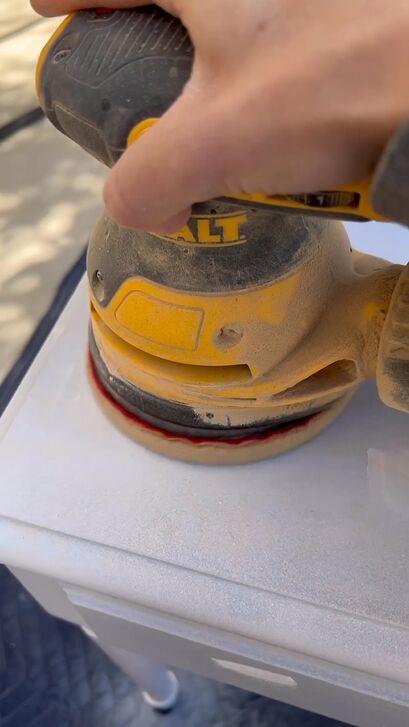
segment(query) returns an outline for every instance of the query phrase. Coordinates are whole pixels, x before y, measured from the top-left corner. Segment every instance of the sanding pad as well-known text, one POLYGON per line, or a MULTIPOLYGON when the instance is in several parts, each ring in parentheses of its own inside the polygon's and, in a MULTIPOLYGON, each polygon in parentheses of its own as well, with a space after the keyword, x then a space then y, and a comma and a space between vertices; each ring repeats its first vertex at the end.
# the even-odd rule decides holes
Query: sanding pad
POLYGON ((202 438, 187 437, 167 432, 156 427, 130 413, 114 400, 99 381, 90 358, 88 364, 88 376, 91 389, 99 407, 115 426, 127 436, 148 449, 166 457, 192 463, 200 463, 210 465, 237 465, 258 461, 281 454, 305 443, 319 434, 339 415, 349 402, 355 392, 350 392, 322 411, 284 425, 280 428, 259 435, 233 440, 209 440, 202 438))

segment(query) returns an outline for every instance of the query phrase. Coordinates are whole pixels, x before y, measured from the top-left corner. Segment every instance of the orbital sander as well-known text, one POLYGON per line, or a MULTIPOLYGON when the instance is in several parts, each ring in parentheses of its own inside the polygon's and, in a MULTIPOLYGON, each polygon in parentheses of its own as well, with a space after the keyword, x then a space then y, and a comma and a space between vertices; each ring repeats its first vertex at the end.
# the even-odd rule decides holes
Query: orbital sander
MULTIPOLYGON (((376 377, 381 398, 389 406, 409 411, 409 279, 407 269, 352 250, 341 220, 381 220, 393 210, 396 198, 384 189, 396 185, 398 149, 409 146, 406 131, 390 151, 374 178, 338 189, 294 196, 269 196, 257 193, 231 196, 195 205, 189 222, 174 235, 123 229, 103 213, 90 239, 87 264, 90 302, 89 379, 98 402, 118 427, 148 448, 178 459, 209 463, 243 463, 274 455, 306 442, 326 427, 345 407, 364 378, 376 377)), ((43 50, 37 68, 37 91, 45 114, 59 130, 109 167, 113 165, 130 143, 135 143, 179 96, 191 73, 195 53, 185 27, 175 18, 150 6, 121 11, 95 10, 77 12, 65 20, 43 50)))

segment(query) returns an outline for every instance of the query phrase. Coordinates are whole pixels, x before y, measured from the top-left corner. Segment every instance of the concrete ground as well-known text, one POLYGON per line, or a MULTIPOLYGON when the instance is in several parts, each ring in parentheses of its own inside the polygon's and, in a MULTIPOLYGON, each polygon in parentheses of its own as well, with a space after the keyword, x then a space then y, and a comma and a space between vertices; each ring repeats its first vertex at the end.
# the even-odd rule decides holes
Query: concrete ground
MULTIPOLYGON (((13 364, 51 302, 60 281, 77 258, 101 209, 101 189, 105 171, 102 166, 52 128, 48 122, 42 121, 10 136, 0 144, 0 383, 13 364)), ((0 0, 0 129, 38 105, 34 87, 35 63, 41 49, 59 21, 38 18, 29 5, 29 0, 0 0)))

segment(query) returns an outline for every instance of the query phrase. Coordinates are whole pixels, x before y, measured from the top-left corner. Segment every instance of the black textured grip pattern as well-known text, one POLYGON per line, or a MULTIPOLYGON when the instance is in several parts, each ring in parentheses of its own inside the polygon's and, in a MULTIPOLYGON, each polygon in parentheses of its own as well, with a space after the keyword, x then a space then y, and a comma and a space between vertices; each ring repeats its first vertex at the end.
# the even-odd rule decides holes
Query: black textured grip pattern
MULTIPOLYGON (((192 55, 192 48, 187 31, 179 20, 156 9, 145 11, 116 12, 111 16, 98 16, 95 20, 92 13, 88 21, 89 28, 77 50, 67 61, 66 68, 68 75, 90 87, 97 87, 121 68, 137 59, 146 58, 158 55, 170 57, 174 54, 192 55)), ((81 14, 81 23, 86 18, 81 14)))
POLYGON ((126 148, 129 132, 139 122, 147 118, 160 117, 178 97, 190 76, 193 60, 193 48, 186 30, 179 20, 157 8, 145 7, 124 11, 116 11, 106 15, 91 11, 82 11, 75 14, 51 43, 40 71, 40 101, 46 115, 55 126, 94 156, 108 165, 112 165, 126 148))

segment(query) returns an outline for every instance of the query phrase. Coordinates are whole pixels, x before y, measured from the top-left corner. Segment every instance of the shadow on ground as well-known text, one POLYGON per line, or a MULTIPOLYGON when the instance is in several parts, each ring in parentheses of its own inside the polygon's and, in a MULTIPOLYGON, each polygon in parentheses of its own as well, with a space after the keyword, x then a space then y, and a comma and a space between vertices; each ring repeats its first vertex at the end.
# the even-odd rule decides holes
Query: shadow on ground
MULTIPOLYGON (((35 66, 41 50, 54 30, 60 19, 42 19, 31 10, 28 0, 24 0, 26 12, 10 12, 11 2, 6 1, 7 9, 2 12, 0 20, 0 126, 2 126, 37 104, 35 85, 35 66)), ((5 1, 0 0, 0 13, 5 1)), ((13 4, 17 1, 12 0, 13 4)))
POLYGON ((77 258, 101 210, 101 187, 105 171, 102 166, 55 130, 44 120, 10 138, 0 146, 0 258, 2 262, 0 270, 0 380, 6 373, 49 305, 61 279, 77 258))

